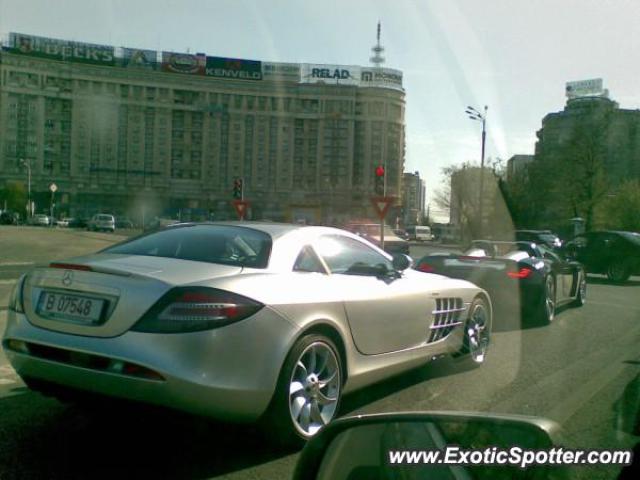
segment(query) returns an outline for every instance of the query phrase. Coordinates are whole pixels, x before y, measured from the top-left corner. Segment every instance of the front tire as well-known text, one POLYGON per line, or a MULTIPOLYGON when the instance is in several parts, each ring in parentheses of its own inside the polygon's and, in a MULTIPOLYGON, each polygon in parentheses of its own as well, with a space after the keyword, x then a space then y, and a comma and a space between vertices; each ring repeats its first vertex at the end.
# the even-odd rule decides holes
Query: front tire
POLYGON ((460 351, 456 354, 454 354, 454 358, 461 358, 466 368, 474 368, 478 367, 485 362, 490 341, 492 320, 491 317, 491 312, 486 300, 478 296, 472 303, 469 309, 469 315, 465 325, 463 344, 460 351))
POLYGON ((630 270, 628 266, 624 260, 620 259, 616 259, 609 264, 607 268, 607 276, 609 280, 615 283, 622 283, 628 280, 630 276, 630 270))
POLYGON ((288 355, 279 376, 277 387, 268 412, 263 422, 267 433, 271 438, 274 433, 278 436, 277 440, 280 445, 288 447, 301 447, 322 427, 335 418, 338 412, 342 391, 342 360, 336 347, 329 338, 316 334, 310 334, 298 340, 288 355))

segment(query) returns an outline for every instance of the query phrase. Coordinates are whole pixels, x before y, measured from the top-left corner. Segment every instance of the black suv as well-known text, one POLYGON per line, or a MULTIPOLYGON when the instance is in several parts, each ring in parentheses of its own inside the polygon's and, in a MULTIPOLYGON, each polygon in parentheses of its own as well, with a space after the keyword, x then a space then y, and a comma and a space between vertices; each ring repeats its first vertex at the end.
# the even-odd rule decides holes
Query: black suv
POLYGON ((16 212, 5 210, 0 215, 0 224, 5 225, 19 225, 20 221, 20 215, 16 212))
POLYGON ((587 272, 606 274, 610 280, 617 283, 626 281, 632 275, 640 275, 640 233, 621 231, 594 231, 577 236, 565 244, 563 250, 566 255, 580 262, 585 265, 587 272))

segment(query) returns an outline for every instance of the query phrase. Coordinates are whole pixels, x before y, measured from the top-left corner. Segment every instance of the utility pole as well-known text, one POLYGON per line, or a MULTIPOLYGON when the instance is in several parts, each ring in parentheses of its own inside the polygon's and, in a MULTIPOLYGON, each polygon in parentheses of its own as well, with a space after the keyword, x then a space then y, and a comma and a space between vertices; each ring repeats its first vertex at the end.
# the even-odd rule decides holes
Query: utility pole
POLYGON ((478 209, 479 221, 478 238, 482 238, 483 226, 484 221, 483 214, 483 206, 484 174, 485 149, 486 139, 486 121, 488 106, 484 105, 484 113, 482 114, 469 105, 465 111, 468 115, 470 119, 477 121, 481 121, 482 125, 481 150, 481 164, 480 169, 479 192, 479 204, 478 209))

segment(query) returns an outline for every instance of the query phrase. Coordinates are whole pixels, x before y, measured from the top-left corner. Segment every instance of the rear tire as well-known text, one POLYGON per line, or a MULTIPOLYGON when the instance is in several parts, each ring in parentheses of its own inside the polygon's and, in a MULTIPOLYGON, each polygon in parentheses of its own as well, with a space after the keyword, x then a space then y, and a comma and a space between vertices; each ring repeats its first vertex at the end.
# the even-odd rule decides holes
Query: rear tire
POLYGON ((549 325, 555 319, 556 301, 556 284, 555 279, 551 274, 545 277, 543 289, 537 310, 538 310, 538 317, 542 325, 549 325))
POLYGON ((578 289, 575 300, 571 304, 571 306, 576 307, 582 307, 586 303, 587 287, 586 274, 583 270, 582 274, 582 278, 579 285, 578 284, 578 289))
POLYGON ((281 370, 275 393, 270 406, 261 423, 262 428, 268 438, 275 439, 280 446, 300 448, 324 425, 334 419, 337 415, 341 398, 343 382, 342 374, 343 370, 342 361, 338 350, 330 339, 322 335, 310 334, 299 339, 289 353, 281 370))

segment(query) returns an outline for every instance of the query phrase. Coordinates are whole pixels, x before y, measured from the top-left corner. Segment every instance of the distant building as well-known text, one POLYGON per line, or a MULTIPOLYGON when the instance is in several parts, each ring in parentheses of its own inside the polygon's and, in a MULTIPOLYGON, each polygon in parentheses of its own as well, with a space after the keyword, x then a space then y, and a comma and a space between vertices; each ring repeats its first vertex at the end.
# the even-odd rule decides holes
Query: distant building
POLYGON ((618 103, 609 98, 609 92, 602 88, 602 80, 591 80, 580 82, 571 82, 567 84, 567 103, 562 111, 547 114, 542 120, 542 127, 537 133, 537 140, 535 148, 535 160, 544 158, 562 161, 562 147, 575 138, 577 126, 588 120, 597 126, 596 132, 601 136, 598 154, 602 156, 603 165, 612 188, 628 178, 640 178, 640 110, 621 109, 618 103))
POLYGON ((490 237, 494 235, 498 235, 511 228, 509 216, 502 199, 498 185, 498 180, 492 169, 485 167, 482 191, 482 200, 480 200, 480 182, 482 169, 478 167, 465 167, 453 173, 451 177, 450 206, 450 219, 449 224, 460 229, 462 236, 467 237, 476 235, 481 230, 484 237, 490 237), (480 215, 480 201, 482 201, 482 219, 480 215))
POLYGON ((535 159, 534 155, 516 154, 511 157, 507 162, 507 181, 511 180, 521 174, 525 171, 527 165, 535 159))
POLYGON ((426 190, 425 181, 421 179, 418 171, 412 173, 406 172, 403 174, 402 193, 403 222, 405 226, 420 224, 423 218, 425 213, 425 206, 426 190))
POLYGON ((315 221, 373 214, 370 199, 374 189, 374 170, 377 165, 385 165, 387 193, 400 197, 405 149, 405 95, 400 71, 381 67, 322 65, 266 62, 96 45, 13 33, 0 51, 0 188, 8 182, 27 182, 23 161, 31 166, 33 195, 38 212, 49 207, 48 185, 55 181, 57 212, 82 216, 102 211, 140 218, 141 212, 154 213, 187 209, 205 211, 219 218, 233 214, 230 205, 234 178, 243 177, 245 197, 250 200, 254 218, 315 221))

